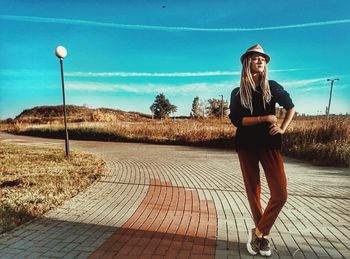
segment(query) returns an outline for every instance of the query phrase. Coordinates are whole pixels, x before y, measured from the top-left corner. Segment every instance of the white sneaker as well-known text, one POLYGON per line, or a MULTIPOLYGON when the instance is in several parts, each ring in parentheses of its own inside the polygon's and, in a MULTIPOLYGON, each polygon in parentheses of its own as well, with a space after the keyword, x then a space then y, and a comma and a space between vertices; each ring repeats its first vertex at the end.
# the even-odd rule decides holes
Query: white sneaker
POLYGON ((260 244, 260 239, 258 237, 255 233, 255 228, 253 228, 249 233, 247 244, 247 248, 248 252, 252 255, 257 255, 260 249, 259 246, 260 248, 259 242, 260 244))
POLYGON ((262 256, 271 256, 271 249, 269 241, 267 238, 262 237, 261 239, 260 237, 260 241, 259 252, 262 256))

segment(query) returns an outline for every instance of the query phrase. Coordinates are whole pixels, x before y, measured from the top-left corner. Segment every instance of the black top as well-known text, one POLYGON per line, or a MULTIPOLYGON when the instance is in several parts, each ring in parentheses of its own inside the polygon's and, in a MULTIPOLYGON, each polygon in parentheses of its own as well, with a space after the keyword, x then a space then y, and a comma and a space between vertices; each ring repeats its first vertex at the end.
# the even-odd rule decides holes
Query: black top
POLYGON ((294 107, 294 105, 287 91, 285 91, 281 85, 274 81, 269 80, 270 89, 272 97, 270 102, 265 104, 265 109, 264 109, 262 96, 260 87, 255 91, 253 91, 252 95, 253 113, 242 105, 240 98, 239 87, 234 89, 231 94, 230 111, 229 117, 231 121, 237 128, 235 142, 236 140, 236 150, 243 149, 257 150, 266 149, 281 149, 281 134, 271 135, 269 133, 269 129, 270 123, 266 122, 261 123, 249 126, 242 126, 242 117, 252 117, 270 115, 275 115, 275 109, 276 103, 288 110, 294 107))

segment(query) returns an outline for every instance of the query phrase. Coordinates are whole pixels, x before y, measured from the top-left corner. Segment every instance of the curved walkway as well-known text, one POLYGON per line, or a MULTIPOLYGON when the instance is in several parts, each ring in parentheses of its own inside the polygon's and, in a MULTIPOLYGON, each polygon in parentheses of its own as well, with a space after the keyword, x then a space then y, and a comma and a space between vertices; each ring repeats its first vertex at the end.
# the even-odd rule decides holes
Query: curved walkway
MULTIPOLYGON (((247 232, 253 225, 241 176, 237 155, 232 151, 176 146, 165 146, 141 144, 70 141, 71 147, 76 150, 82 150, 94 153, 103 158, 108 164, 108 173, 87 190, 48 213, 44 217, 23 225, 0 237, 0 258, 88 258, 252 258, 246 251, 247 232)), ((350 174, 347 169, 325 168, 312 166, 294 160, 286 159, 285 165, 287 174, 289 195, 288 200, 271 232, 273 258, 350 258, 350 174)), ((0 141, 14 142, 19 144, 64 147, 62 141, 9 135, 0 132, 0 141)), ((266 183, 263 178, 262 198, 265 204, 269 197, 266 183)))

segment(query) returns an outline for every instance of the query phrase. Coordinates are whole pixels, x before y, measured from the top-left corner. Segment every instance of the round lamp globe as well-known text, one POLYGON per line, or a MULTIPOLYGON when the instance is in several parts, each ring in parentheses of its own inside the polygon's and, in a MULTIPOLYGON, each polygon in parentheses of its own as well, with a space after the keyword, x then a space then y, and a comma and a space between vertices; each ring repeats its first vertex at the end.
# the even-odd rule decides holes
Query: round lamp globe
POLYGON ((67 50, 62 46, 57 46, 55 49, 55 54, 57 57, 62 59, 66 57, 67 55, 67 50))

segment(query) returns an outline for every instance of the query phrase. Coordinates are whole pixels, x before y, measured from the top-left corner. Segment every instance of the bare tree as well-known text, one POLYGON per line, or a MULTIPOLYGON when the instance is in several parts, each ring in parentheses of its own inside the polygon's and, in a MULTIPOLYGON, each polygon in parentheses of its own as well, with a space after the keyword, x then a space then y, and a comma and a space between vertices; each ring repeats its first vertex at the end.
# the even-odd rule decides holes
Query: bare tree
POLYGON ((196 119, 200 117, 200 105, 199 98, 200 97, 196 96, 193 101, 192 106, 192 110, 190 115, 191 117, 196 119))
POLYGON ((221 118, 221 105, 223 105, 223 113, 225 117, 229 108, 228 106, 228 102, 227 101, 223 101, 223 103, 221 99, 217 99, 213 98, 208 100, 208 105, 206 108, 207 116, 211 118, 221 118))
POLYGON ((200 102, 200 117, 204 118, 206 115, 207 101, 205 99, 201 99, 200 102))

